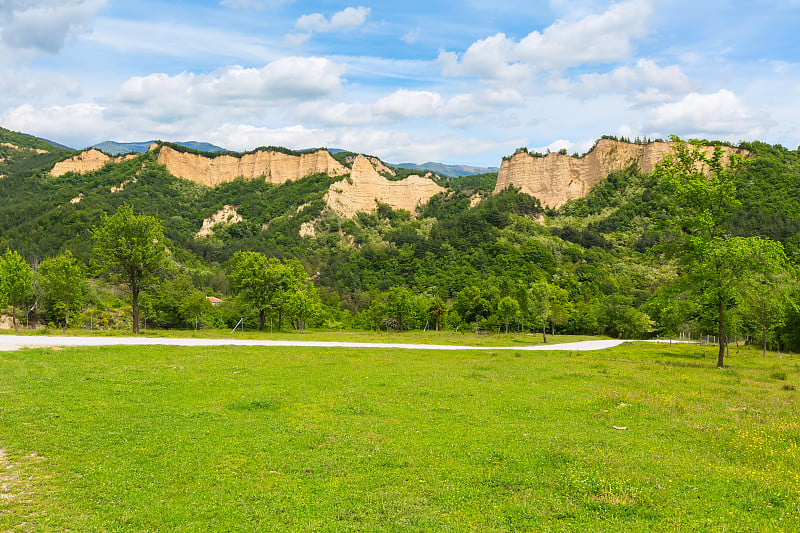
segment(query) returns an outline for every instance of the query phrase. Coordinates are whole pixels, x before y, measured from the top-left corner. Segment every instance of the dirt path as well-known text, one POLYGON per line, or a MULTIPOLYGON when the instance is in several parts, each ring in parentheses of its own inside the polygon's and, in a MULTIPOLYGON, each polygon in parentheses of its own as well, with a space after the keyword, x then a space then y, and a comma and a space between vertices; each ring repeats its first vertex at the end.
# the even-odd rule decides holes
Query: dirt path
POLYGON ((290 347, 353 348, 390 348, 420 350, 502 350, 535 351, 545 350, 586 351, 605 349, 620 345, 626 341, 616 340, 598 340, 570 343, 527 346, 504 346, 500 347, 490 346, 482 347, 468 346, 421 344, 300 341, 217 339, 175 338, 124 337, 79 337, 0 335, 0 350, 13 350, 23 347, 136 345, 140 346, 157 345, 186 346, 245 346, 290 347))

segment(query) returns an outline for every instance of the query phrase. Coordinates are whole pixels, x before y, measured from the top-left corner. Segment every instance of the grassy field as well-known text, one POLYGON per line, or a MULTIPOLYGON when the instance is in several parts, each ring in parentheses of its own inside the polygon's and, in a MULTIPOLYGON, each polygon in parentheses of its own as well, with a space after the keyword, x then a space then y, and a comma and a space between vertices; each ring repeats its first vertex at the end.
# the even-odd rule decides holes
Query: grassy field
POLYGON ((800 385, 800 360, 733 349, 726 370, 716 370, 714 347, 636 344, 598 352, 450 352, 358 349, 121 347, 24 350, 0 353, 0 531, 732 531, 800 531, 800 407, 794 385, 800 385))

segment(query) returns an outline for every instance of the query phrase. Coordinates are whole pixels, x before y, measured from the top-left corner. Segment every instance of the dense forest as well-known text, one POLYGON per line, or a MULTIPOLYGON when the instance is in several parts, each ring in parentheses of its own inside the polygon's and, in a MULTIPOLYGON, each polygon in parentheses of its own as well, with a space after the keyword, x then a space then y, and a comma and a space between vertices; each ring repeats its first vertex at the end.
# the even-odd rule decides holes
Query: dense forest
MULTIPOLYGON (((44 261, 69 252, 86 268, 87 283, 82 297, 73 300, 73 325, 110 327, 126 325, 129 294, 105 276, 97 257, 95 230, 123 205, 159 221, 170 253, 152 288, 142 295, 142 318, 154 327, 232 327, 243 317, 248 328, 264 324, 264 314, 284 327, 321 326, 332 328, 441 328, 497 331, 510 329, 540 332, 600 334, 626 338, 684 334, 695 336, 717 333, 704 317, 703 304, 668 292, 679 273, 677 262, 659 254, 653 246, 670 240, 671 198, 656 175, 643 175, 635 167, 612 173, 583 199, 572 200, 558 209, 543 209, 537 200, 512 188, 491 195, 497 174, 438 178, 449 191, 434 197, 415 214, 381 205, 375 211, 344 220, 328 209, 322 197, 336 178, 318 174, 280 185, 241 179, 211 189, 171 176, 150 152, 87 174, 69 173, 56 179, 47 172, 55 162, 75 154, 28 136, 0 129, 0 252, 15 250, 35 270, 44 261), (239 270, 245 253, 254 252, 283 265, 303 266, 314 286, 304 285, 302 295, 311 302, 301 310, 302 320, 294 318, 289 306, 266 303, 261 312, 247 296, 239 270), (196 236, 204 220, 225 205, 235 205, 242 222, 216 225, 209 237, 196 236), (315 236, 301 236, 302 225, 313 225, 315 236), (205 297, 218 296, 223 302, 213 307, 205 297), (664 305, 667 296, 682 305, 664 305)), ((800 350, 800 320, 794 264, 800 261, 800 151, 754 142, 741 145, 754 155, 735 175, 735 203, 723 218, 725 231, 735 237, 759 237, 781 243, 791 263, 783 275, 753 287, 742 285, 732 297, 727 334, 784 350, 800 350), (780 296, 767 324, 751 296, 767 287, 780 296)), ((54 325, 62 325, 63 305, 33 290, 26 305, 38 319, 54 325)))

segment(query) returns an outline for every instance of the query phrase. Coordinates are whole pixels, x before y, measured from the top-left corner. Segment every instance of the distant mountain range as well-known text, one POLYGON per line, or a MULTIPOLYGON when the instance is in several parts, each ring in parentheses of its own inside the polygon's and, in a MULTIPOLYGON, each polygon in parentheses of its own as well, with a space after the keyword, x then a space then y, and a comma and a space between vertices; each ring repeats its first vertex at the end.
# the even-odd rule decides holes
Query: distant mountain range
MULTIPOLYGON (((102 151, 107 154, 112 155, 117 155, 134 152, 139 153, 143 153, 147 151, 154 141, 135 142, 127 143, 121 143, 113 141, 105 141, 94 145, 92 147, 102 151)), ((220 147, 206 142, 190 141, 184 142, 177 142, 173 143, 189 148, 205 152, 219 152, 227 150, 220 147)))
POLYGON ((391 166, 420 171, 428 171, 445 176, 460 177, 471 175, 490 173, 495 173, 499 171, 499 167, 477 167, 465 165, 450 165, 434 162, 427 162, 422 164, 405 163, 395 164, 391 166))

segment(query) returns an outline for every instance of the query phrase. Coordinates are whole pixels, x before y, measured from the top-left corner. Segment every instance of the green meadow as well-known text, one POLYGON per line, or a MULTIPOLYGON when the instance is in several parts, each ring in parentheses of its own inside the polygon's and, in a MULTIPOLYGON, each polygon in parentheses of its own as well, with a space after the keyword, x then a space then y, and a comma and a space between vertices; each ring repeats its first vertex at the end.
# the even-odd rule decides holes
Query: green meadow
POLYGON ((452 351, 386 349, 113 347, 18 350, 0 354, 0 531, 773 531, 800 531, 800 391, 800 365, 796 357, 732 348, 727 369, 716 369, 715 347, 634 343, 598 352, 452 351))

